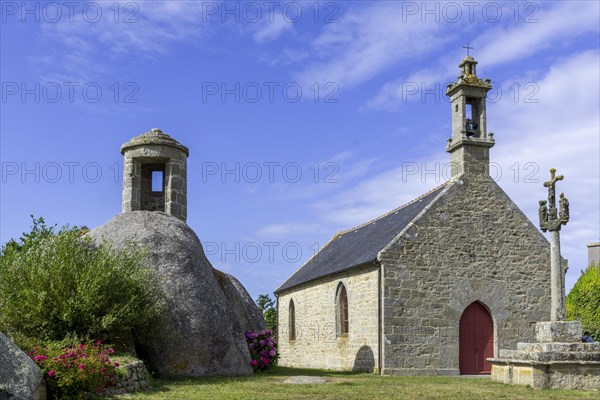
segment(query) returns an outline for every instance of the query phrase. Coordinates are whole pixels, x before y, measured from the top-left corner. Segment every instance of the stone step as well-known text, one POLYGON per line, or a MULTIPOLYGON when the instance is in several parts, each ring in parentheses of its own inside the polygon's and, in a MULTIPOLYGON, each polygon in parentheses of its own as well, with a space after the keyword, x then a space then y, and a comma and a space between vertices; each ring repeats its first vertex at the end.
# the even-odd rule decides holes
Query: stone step
POLYGON ((521 342, 517 344, 517 350, 526 351, 549 352, 556 351, 560 352, 595 351, 600 351, 600 342, 596 343, 584 343, 580 342, 574 343, 525 343, 521 342))
POLYGON ((517 360, 547 362, 595 362, 600 363, 600 351, 535 351, 513 350, 500 350, 499 353, 498 359, 517 360))

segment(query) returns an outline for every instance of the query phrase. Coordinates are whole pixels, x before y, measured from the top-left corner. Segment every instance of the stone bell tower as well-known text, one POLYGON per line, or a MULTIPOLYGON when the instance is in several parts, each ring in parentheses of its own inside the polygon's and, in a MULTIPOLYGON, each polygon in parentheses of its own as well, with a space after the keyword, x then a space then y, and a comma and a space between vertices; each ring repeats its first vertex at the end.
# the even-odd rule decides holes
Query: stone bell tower
POLYGON ((452 136, 448 141, 446 151, 451 154, 451 174, 453 178, 464 173, 487 174, 489 170, 489 150, 494 144, 493 133, 488 133, 486 123, 486 102, 487 92, 492 88, 490 79, 483 80, 476 76, 477 61, 471 56, 466 56, 459 65, 461 73, 456 82, 447 85, 446 95, 450 97, 452 112, 452 136))
POLYGON ((187 158, 189 154, 188 148, 184 146, 160 130, 155 128, 132 139, 121 146, 121 152, 124 157, 124 168, 122 202, 122 213, 140 210, 155 211, 161 211, 185 221, 187 217, 187 158))

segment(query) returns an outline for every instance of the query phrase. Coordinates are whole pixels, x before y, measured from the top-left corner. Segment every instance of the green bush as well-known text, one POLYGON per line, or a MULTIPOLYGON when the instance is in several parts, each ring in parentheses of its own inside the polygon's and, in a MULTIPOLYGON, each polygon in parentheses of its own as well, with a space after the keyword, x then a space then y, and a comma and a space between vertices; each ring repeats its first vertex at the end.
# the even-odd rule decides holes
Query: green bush
POLYGON ((600 340, 600 264, 596 265, 592 264, 584 271, 566 298, 566 305, 567 319, 572 320, 581 320, 584 331, 589 331, 596 342, 600 340))
POLYGON ((259 308, 263 314, 267 328, 273 332, 273 333, 277 332, 277 313, 274 302, 268 294, 262 294, 257 297, 256 303, 259 308))
POLYGON ((83 236, 78 228, 65 226, 56 231, 54 227, 46 227, 43 218, 33 219, 32 232, 23 234, 19 241, 12 240, 3 246, 0 256, 0 330, 14 337, 16 341, 31 343, 52 340, 61 340, 70 335, 85 339, 97 338, 117 343, 123 337, 148 332, 151 325, 160 317, 164 303, 159 286, 152 272, 144 266, 146 254, 141 247, 132 243, 117 252, 109 241, 95 246, 91 239, 83 236))
POLYGON ((47 386, 49 397, 53 399, 76 399, 85 398, 86 393, 99 393, 108 387, 116 385, 117 379, 117 368, 119 364, 111 361, 109 356, 115 352, 111 347, 104 345, 99 341, 85 343, 79 343, 68 339, 61 342, 51 342, 44 346, 37 346, 30 351, 29 355, 42 370, 47 386))

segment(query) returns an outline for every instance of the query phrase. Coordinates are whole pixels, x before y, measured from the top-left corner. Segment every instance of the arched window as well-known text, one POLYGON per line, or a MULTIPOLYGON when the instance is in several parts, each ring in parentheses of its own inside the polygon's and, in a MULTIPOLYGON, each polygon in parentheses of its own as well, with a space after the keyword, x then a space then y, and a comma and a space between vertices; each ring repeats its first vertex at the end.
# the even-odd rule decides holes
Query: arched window
POLYGON ((288 319, 288 323, 289 341, 296 340, 295 314, 295 308, 293 300, 290 300, 289 306, 288 319))
POLYGON ((346 289, 344 285, 340 283, 338 287, 336 298, 336 331, 338 337, 347 335, 349 330, 348 315, 348 304, 347 293, 346 289))

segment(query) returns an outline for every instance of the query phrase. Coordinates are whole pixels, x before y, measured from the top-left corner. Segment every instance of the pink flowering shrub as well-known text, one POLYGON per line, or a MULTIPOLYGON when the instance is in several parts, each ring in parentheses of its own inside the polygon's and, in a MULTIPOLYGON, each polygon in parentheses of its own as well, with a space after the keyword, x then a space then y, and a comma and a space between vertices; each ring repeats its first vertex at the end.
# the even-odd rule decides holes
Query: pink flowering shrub
POLYGON ((116 368, 120 365, 110 361, 109 355, 114 353, 113 349, 98 341, 82 344, 64 346, 63 342, 55 342, 43 347, 39 346, 30 351, 29 355, 38 366, 42 369, 50 397, 56 399, 78 399, 83 397, 86 392, 100 392, 104 389, 115 384, 117 380, 116 368))
POLYGON ((254 370, 264 370, 276 365, 279 357, 277 350, 277 346, 271 330, 263 330, 265 331, 255 332, 250 331, 245 333, 246 338, 251 357, 252 357, 251 364, 254 370))

